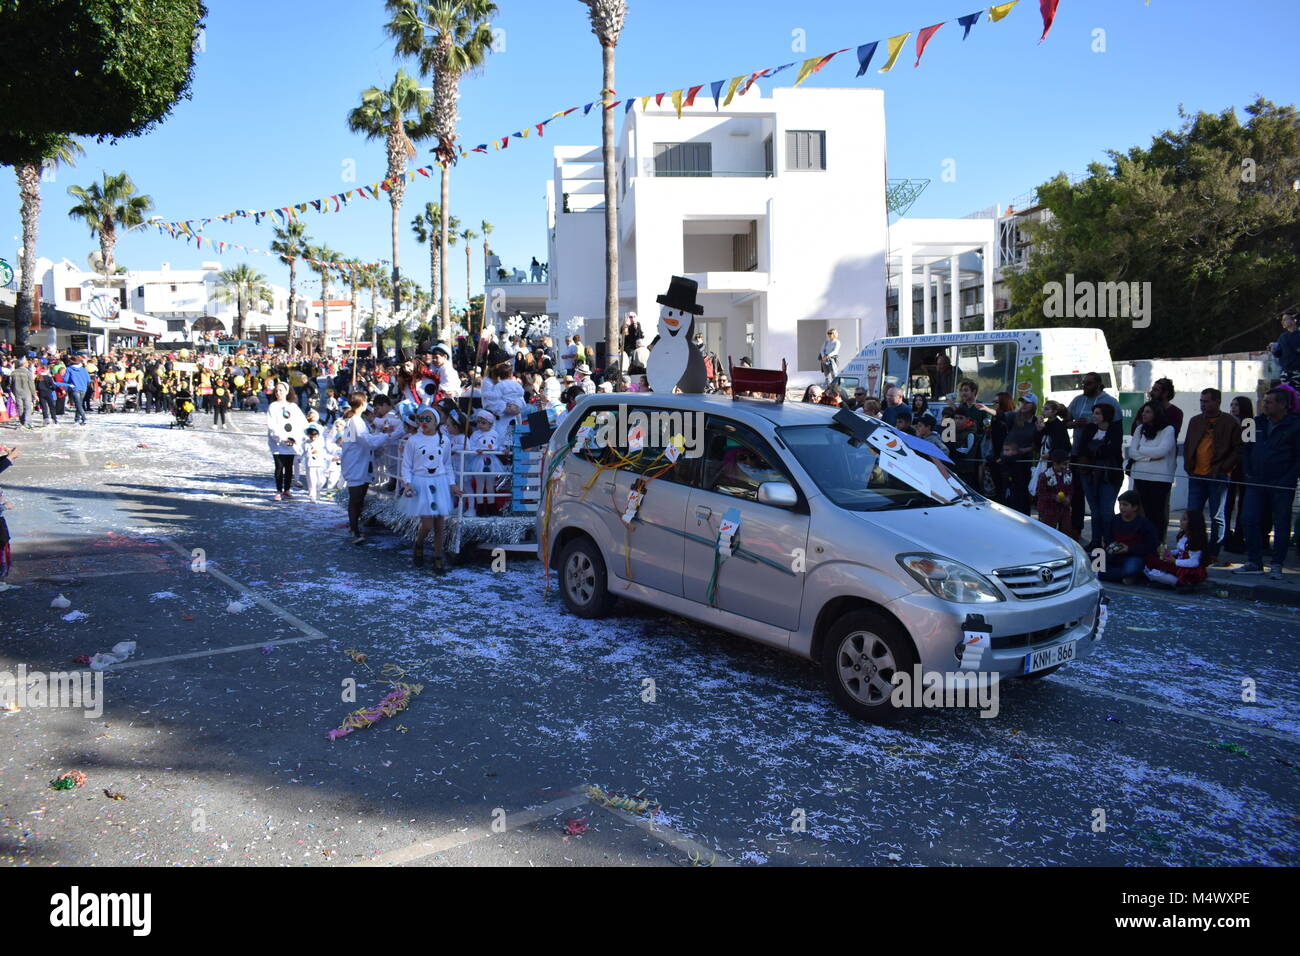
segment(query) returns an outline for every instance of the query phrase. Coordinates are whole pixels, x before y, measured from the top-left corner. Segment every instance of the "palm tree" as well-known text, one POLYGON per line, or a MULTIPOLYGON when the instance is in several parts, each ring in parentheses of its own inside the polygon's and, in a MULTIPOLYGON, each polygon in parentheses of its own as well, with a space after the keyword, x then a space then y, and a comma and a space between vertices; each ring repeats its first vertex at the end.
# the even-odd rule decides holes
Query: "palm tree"
POLYGON ((218 301, 235 302, 237 306, 237 319, 233 337, 241 340, 244 336, 245 324, 249 305, 264 300, 270 301, 274 298, 265 276, 246 264, 242 263, 233 268, 225 270, 218 275, 221 286, 217 293, 218 301))
MULTIPOLYGON (((439 295, 441 250, 439 237, 441 226, 441 208, 437 203, 427 202, 423 214, 416 216, 412 221, 412 227, 419 243, 428 242, 430 247, 430 259, 431 297, 437 302, 439 295)), ((453 231, 459 228, 459 219, 453 215, 450 219, 449 229, 453 231)), ((450 330, 448 326, 441 331, 442 336, 449 336, 450 330)))
MULTIPOLYGON (((602 153, 605 207, 606 281, 606 375, 618 377, 620 366, 618 275, 618 228, 617 224, 614 111, 605 108, 602 112, 602 153)), ((581 0, 588 8, 592 32, 597 36, 602 48, 603 77, 602 98, 614 96, 615 66, 615 50, 628 10, 626 0, 581 0)))
POLYGON ((291 219, 285 226, 275 228, 271 251, 280 254, 282 260, 288 264, 290 273, 289 293, 287 311, 291 358, 294 352, 294 324, 297 300, 296 269, 297 258, 303 256, 308 243, 304 223, 297 219, 291 219))
MULTIPOLYGON (((395 288, 400 290, 399 227, 400 209, 405 192, 407 160, 416 157, 415 141, 432 136, 432 121, 429 114, 433 103, 431 91, 420 87, 416 79, 399 69, 387 90, 372 86, 361 93, 361 104, 349 112, 347 121, 350 131, 364 134, 368 140, 385 139, 387 148, 387 180, 391 212, 392 270, 395 288)), ((400 301, 395 300, 394 309, 400 309, 400 301)))
POLYGON ((338 253, 326 245, 307 246, 306 254, 309 259, 314 260, 311 264, 311 269, 320 279, 321 286, 322 342, 328 338, 328 305, 330 298, 330 282, 333 270, 333 263, 341 257, 338 253))
POLYGON ((70 186, 67 193, 80 201, 69 210, 69 218, 85 220, 92 236, 98 237, 105 276, 111 276, 115 271, 114 248, 117 241, 119 228, 124 232, 142 227, 153 208, 152 197, 136 193, 136 188, 126 171, 112 176, 104 171, 101 182, 92 182, 88 187, 70 186))
POLYGON ((76 157, 85 153, 78 141, 66 136, 58 136, 48 141, 44 150, 35 150, 33 157, 13 163, 20 191, 23 251, 20 263, 21 273, 15 313, 15 354, 24 354, 33 308, 36 262, 36 251, 41 203, 41 177, 44 166, 74 165, 76 157))
POLYGON ((459 238, 464 241, 465 247, 467 268, 466 285, 467 290, 466 311, 466 328, 470 329, 471 311, 470 301, 471 293, 471 285, 472 267, 471 258, 472 248, 471 244, 473 240, 479 237, 478 233, 471 228, 467 227, 459 233, 459 238))
MULTIPOLYGON (((439 142, 434 151, 442 167, 440 205, 442 210, 449 211, 449 188, 450 168, 458 156, 456 147, 458 115, 457 104, 460 76, 482 65, 493 48, 493 34, 488 20, 499 11, 491 0, 386 0, 386 10, 392 16, 385 29, 395 39, 397 54, 417 56, 422 75, 434 77, 433 131, 439 142)), ((439 287, 441 320, 444 327, 451 327, 447 277, 447 251, 450 244, 450 222, 443 219, 440 235, 441 254, 439 287)))
POLYGON ((487 266, 488 258, 491 252, 488 237, 492 232, 494 228, 492 224, 486 220, 481 220, 481 225, 483 240, 484 272, 485 281, 484 290, 483 316, 486 318, 487 310, 487 291, 486 287, 487 279, 487 266))

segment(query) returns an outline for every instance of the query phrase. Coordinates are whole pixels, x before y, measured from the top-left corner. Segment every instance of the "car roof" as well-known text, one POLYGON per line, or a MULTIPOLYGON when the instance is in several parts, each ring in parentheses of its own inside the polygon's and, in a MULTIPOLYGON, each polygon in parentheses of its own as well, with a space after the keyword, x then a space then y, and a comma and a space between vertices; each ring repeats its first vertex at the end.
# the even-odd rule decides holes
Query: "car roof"
POLYGON ((575 410, 583 408, 589 404, 604 404, 613 403, 686 412, 704 412, 720 415, 753 425, 768 423, 774 427, 793 425, 828 424, 838 409, 830 406, 798 402, 779 402, 768 400, 745 398, 734 399, 724 395, 684 394, 676 393, 669 395, 639 392, 602 393, 585 397, 589 400, 579 403, 575 410))

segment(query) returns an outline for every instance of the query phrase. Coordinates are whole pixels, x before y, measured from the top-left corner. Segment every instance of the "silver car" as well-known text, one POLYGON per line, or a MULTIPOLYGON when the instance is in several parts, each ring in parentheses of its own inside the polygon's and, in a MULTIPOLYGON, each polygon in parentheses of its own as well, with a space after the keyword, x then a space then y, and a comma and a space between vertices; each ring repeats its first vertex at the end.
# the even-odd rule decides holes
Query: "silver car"
POLYGON ((942 454, 920 455, 920 439, 897 432, 882 422, 825 406, 697 395, 622 393, 584 397, 562 420, 546 447, 546 487, 537 527, 542 557, 557 574, 560 593, 568 611, 585 618, 608 616, 617 595, 771 645, 820 663, 832 695, 851 714, 877 722, 890 721, 906 710, 893 693, 898 674, 937 673, 948 683, 976 670, 994 681, 1006 676, 1040 677, 1091 651, 1103 624, 1102 591, 1086 551, 1058 531, 979 496, 941 465, 942 454))

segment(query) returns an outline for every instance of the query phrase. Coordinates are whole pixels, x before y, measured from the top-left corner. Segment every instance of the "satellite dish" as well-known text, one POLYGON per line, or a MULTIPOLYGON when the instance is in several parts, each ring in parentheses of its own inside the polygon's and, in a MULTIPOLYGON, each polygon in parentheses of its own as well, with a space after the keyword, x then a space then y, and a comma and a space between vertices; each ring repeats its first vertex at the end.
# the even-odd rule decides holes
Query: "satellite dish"
POLYGON ((95 250, 87 255, 87 263, 91 271, 98 273, 104 271, 104 259, 101 250, 95 250))

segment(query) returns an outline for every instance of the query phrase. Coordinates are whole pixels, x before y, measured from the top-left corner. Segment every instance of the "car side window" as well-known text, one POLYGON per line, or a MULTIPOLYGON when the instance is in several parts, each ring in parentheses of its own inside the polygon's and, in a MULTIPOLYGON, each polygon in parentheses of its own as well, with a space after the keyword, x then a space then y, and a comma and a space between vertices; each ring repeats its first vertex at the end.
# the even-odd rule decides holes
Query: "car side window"
POLYGON ((689 457, 689 450, 673 461, 666 448, 673 435, 682 433, 676 423, 681 414, 668 415, 663 410, 625 405, 616 405, 593 408, 578 427, 590 422, 595 431, 579 455, 593 464, 619 467, 622 471, 686 485, 693 484, 697 457, 689 457))
POLYGON ((705 490, 753 501, 757 500, 759 487, 764 483, 774 481, 794 484, 767 442, 747 426, 721 418, 710 416, 706 430, 701 487, 705 490))

